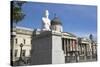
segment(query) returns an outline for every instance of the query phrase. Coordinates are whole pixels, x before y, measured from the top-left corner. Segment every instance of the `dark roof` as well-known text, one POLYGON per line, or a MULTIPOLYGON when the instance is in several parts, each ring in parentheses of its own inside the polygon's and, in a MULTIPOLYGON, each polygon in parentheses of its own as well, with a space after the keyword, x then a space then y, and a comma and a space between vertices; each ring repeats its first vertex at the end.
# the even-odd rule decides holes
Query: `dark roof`
POLYGON ((52 20, 51 21, 51 25, 62 25, 62 24, 59 18, 57 17, 56 17, 52 20))

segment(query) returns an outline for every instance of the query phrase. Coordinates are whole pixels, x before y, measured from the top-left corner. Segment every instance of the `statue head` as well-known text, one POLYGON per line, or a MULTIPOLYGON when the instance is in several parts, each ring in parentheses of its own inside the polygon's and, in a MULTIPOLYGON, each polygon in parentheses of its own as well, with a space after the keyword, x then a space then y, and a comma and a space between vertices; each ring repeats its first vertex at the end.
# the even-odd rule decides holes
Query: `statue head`
POLYGON ((45 15, 44 13, 45 17, 47 17, 49 16, 49 11, 47 10, 45 10, 45 15))

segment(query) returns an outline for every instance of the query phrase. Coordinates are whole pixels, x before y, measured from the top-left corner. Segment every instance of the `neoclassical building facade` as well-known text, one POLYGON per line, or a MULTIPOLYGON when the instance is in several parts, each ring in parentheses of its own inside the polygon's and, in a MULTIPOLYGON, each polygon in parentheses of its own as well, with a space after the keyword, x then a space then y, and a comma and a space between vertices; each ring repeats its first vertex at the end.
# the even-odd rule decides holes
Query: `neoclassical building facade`
MULTIPOLYGON (((97 46, 96 42, 91 43, 91 40, 88 38, 80 38, 71 33, 67 32, 62 32, 62 49, 64 52, 65 57, 65 61, 66 63, 71 62, 75 62, 79 61, 83 60, 81 61, 86 61, 86 59, 89 59, 97 56, 97 46), (78 56, 77 58, 75 57, 78 56)), ((12 35, 11 41, 11 45, 12 57, 12 61, 16 61, 18 60, 20 56, 21 50, 20 44, 23 44, 22 51, 22 56, 25 58, 30 58, 31 56, 32 43, 32 39, 33 33, 35 30, 27 28, 21 27, 15 27, 17 28, 13 28, 13 31, 11 37, 12 35)), ((40 31, 36 31, 37 36, 38 35, 40 31)))
POLYGON ((31 38, 33 30, 28 28, 21 27, 17 27, 12 29, 13 31, 13 32, 11 36, 12 36, 11 40, 12 38, 11 42, 12 40, 11 44, 12 42, 11 46, 12 54, 13 59, 12 57, 13 61, 14 61, 18 60, 20 56, 21 50, 20 44, 23 44, 22 51, 22 56, 25 57, 30 57, 31 55, 30 56, 31 52, 31 38))
POLYGON ((48 18, 49 14, 48 11, 46 11, 45 16, 42 20, 43 24, 43 28, 41 29, 32 29, 21 27, 17 27, 12 29, 11 32, 11 60, 14 61, 12 62, 17 61, 21 59, 22 61, 22 59, 27 61, 27 59, 31 59, 31 64, 43 64, 64 63, 77 62, 88 61, 97 60, 97 43, 93 40, 88 37, 87 38, 81 37, 79 37, 71 33, 67 32, 63 32, 63 26, 59 18, 55 16, 50 22, 50 19, 48 18))

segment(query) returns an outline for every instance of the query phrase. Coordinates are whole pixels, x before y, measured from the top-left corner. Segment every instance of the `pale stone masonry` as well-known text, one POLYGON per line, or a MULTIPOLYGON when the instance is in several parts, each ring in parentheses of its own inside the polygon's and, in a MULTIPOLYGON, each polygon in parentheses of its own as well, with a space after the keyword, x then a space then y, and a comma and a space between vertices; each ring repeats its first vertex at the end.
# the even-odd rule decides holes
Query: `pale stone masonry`
POLYGON ((64 54, 62 47, 62 33, 61 32, 49 31, 46 31, 42 32, 38 35, 37 36, 33 36, 32 43, 32 53, 31 62, 32 60, 31 64, 35 65, 40 64, 52 64, 65 63, 65 59, 64 54))
MULTIPOLYGON (((94 45, 92 46, 90 39, 86 38, 79 38, 81 39, 80 43, 78 37, 70 33, 66 32, 62 32, 61 35, 62 42, 61 42, 57 45, 54 46, 58 48, 60 48, 57 46, 61 43, 63 44, 59 46, 61 46, 60 49, 62 48, 65 58, 66 59, 68 60, 66 61, 71 61, 71 59, 67 59, 71 56, 76 56, 74 55, 78 52, 81 60, 81 58, 86 58, 87 55, 89 58, 89 55, 92 59, 92 55, 96 55, 97 53, 97 47, 96 42, 92 44, 94 45)), ((12 33, 12 37, 11 42, 12 40, 11 46, 11 50, 13 50, 13 59, 11 60, 16 61, 19 59, 20 55, 20 44, 22 43, 24 45, 23 48, 23 56, 26 57, 30 57, 31 55, 32 44, 32 40, 33 32, 35 30, 31 29, 22 27, 18 27, 14 28, 12 33)), ((43 44, 42 40, 41 42, 37 42, 41 44, 41 47, 38 48, 47 48, 47 47, 48 44, 48 46, 48 48, 51 48, 49 44, 52 42, 50 42, 44 41, 44 43, 49 43, 44 45, 46 45, 46 46, 43 46, 43 44)), ((39 35, 40 34, 40 30, 37 30, 36 33, 36 35, 39 35)), ((47 36, 45 37, 48 39, 44 39, 47 40, 49 39, 50 41, 50 39, 51 38, 47 38, 47 36)), ((56 40, 55 36, 54 35, 54 40, 56 40)), ((60 42, 58 41, 56 42, 54 43, 56 43, 60 42)), ((34 47, 32 48, 36 48, 37 47, 34 47)), ((49 53, 48 56, 50 55, 49 53)), ((37 50, 39 49, 35 49, 37 50)), ((34 41, 33 42, 34 44, 34 41)), ((34 49, 33 50, 34 52, 34 49)))
POLYGON ((23 56, 28 57, 30 57, 31 47, 31 38, 33 30, 28 28, 20 27, 15 27, 17 28, 13 28, 13 33, 11 34, 12 38, 11 41, 12 39, 11 46, 11 50, 14 50, 12 51, 13 53, 12 52, 13 61, 14 61, 18 60, 20 56, 20 46, 21 42, 23 45, 23 49, 22 47, 23 52, 22 50, 23 56))

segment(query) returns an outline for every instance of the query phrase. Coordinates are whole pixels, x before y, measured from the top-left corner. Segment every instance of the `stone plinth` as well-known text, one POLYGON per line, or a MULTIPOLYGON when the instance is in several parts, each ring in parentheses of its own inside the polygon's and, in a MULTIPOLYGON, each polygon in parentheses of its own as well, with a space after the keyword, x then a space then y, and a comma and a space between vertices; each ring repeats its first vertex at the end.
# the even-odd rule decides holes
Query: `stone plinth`
POLYGON ((65 63, 65 59, 63 50, 62 49, 62 39, 61 41, 62 34, 59 32, 50 31, 46 31, 41 33, 39 34, 41 35, 33 36, 32 41, 32 53, 31 64, 35 65, 44 64, 54 64, 61 63, 65 63))

